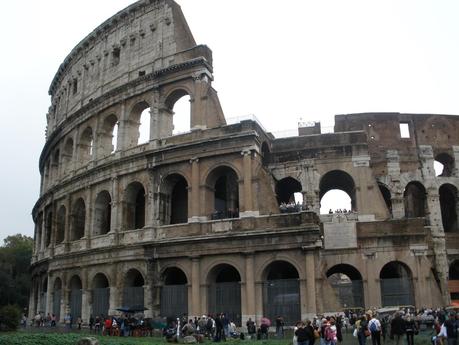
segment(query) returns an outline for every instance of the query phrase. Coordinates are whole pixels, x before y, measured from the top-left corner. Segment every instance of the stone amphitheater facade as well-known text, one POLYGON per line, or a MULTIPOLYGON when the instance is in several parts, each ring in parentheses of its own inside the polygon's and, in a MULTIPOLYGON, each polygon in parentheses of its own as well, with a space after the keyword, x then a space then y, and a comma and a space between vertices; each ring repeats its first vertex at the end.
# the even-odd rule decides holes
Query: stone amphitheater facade
POLYGON ((47 117, 46 142, 40 157, 41 192, 32 213, 35 224, 35 244, 31 268, 33 279, 29 311, 30 317, 39 311, 56 314, 61 322, 66 312, 87 322, 90 315, 116 315, 120 307, 145 306, 145 317, 191 315, 224 312, 239 323, 267 316, 283 315, 288 323, 318 313, 354 307, 366 308, 393 305, 442 306, 459 297, 459 200, 459 117, 447 115, 384 113, 336 115, 334 133, 321 133, 320 123, 301 127, 297 136, 277 139, 251 118, 228 126, 213 85, 212 54, 208 47, 196 44, 179 6, 171 0, 137 1, 107 20, 80 42, 63 61, 50 86, 51 104, 47 117), (325 193, 336 188, 349 194, 353 212, 320 214, 320 202, 325 193), (173 135, 174 103, 184 95, 190 96, 190 132, 173 135), (139 144, 141 114, 147 109, 149 116, 149 141, 139 144), (280 211, 279 204, 291 202, 294 193, 301 193, 302 206, 280 211), (443 163, 443 173, 435 174, 434 161, 443 163))

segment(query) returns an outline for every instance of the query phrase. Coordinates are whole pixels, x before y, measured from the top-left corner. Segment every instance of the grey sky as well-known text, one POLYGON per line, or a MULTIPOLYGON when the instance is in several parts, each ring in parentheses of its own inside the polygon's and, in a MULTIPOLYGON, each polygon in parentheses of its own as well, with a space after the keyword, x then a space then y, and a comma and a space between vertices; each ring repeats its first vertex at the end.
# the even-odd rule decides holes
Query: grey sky
MULTIPOLYGON (((215 87, 218 92, 226 117, 255 114, 267 129, 274 131, 294 129, 300 119, 304 121, 320 120, 326 126, 332 126, 334 114, 373 111, 458 114, 459 50, 459 1, 421 1, 324 0, 320 1, 294 0, 275 1, 267 0, 178 0, 197 42, 207 44, 214 52, 215 87)), ((61 62, 74 46, 100 23, 132 2, 128 0, 67 1, 49 0, 35 1, 4 1, 0 17, 0 27, 2 48, 0 56, 0 97, 2 125, 0 131, 1 186, 0 211, 0 239, 19 232, 33 236, 33 224, 30 214, 39 192, 38 158, 44 143, 45 117, 50 100, 47 91, 50 83, 61 62)))

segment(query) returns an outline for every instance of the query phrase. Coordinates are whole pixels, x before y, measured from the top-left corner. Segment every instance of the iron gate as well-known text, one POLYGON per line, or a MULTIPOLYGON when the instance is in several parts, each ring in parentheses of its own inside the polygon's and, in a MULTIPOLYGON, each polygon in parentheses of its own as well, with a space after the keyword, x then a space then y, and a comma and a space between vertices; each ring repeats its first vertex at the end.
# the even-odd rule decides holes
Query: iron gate
POLYGON ((300 300, 299 279, 280 279, 278 280, 269 280, 264 283, 263 289, 263 293, 264 315, 271 320, 275 320, 278 316, 282 316, 286 325, 292 325, 299 320, 301 320, 300 300))
POLYGON ((70 312, 72 316, 73 322, 76 323, 78 317, 81 317, 82 301, 82 290, 80 289, 72 289, 70 293, 70 312))
POLYGON ((363 284, 362 280, 353 280, 352 282, 346 283, 341 283, 331 284, 338 296, 341 306, 347 308, 364 307, 363 288, 363 284))
POLYGON ((124 288, 123 293, 123 307, 125 307, 144 306, 144 289, 141 285, 140 287, 128 287, 124 288))
POLYGON ((61 296, 61 290, 55 290, 53 294, 53 308, 52 306, 53 313, 56 317, 56 320, 60 320, 60 314, 61 296))
POLYGON ((108 314, 109 306, 110 288, 94 288, 92 292, 92 312, 93 316, 98 316, 102 315, 107 316, 108 314))
POLYGON ((209 312, 213 314, 224 313, 228 319, 233 321, 237 326, 241 326, 241 286, 239 282, 223 282, 221 283, 215 283, 209 286, 209 292, 208 296, 209 300, 209 312))
POLYGON ((381 286, 382 306, 413 305, 414 303, 412 283, 411 279, 403 278, 393 278, 391 279, 381 279, 381 286))
POLYGON ((173 317, 175 318, 180 317, 185 314, 188 315, 188 286, 184 284, 180 285, 164 285, 161 289, 161 303, 160 307, 161 311, 161 315, 165 317, 173 317))

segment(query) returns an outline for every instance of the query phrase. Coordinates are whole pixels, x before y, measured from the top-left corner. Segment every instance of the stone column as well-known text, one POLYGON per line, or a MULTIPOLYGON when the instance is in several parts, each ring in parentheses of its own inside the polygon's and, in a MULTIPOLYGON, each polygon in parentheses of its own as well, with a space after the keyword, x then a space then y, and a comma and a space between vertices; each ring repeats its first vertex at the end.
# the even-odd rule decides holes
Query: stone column
POLYGON ((363 276, 364 295, 364 300, 366 308, 375 307, 379 307, 382 305, 381 292, 380 281, 379 276, 379 272, 374 269, 375 265, 376 253, 374 252, 369 252, 364 254, 365 264, 366 278, 363 276))
POLYGON ((259 325, 260 318, 264 316, 263 299, 263 281, 255 281, 255 307, 256 313, 254 321, 256 321, 257 325, 259 325))
POLYGON ((150 141, 152 141, 156 140, 160 138, 159 132, 160 128, 160 116, 159 112, 160 102, 160 96, 159 91, 158 89, 154 89, 152 94, 152 98, 150 110, 150 141))
POLYGON ((41 228, 41 233, 40 240, 41 238, 40 245, 40 251, 44 251, 46 247, 45 248, 46 234, 46 225, 45 220, 46 222, 46 216, 45 212, 43 212, 43 216, 41 220, 42 221, 41 228))
POLYGON ((124 100, 121 104, 120 109, 120 115, 118 121, 117 147, 116 151, 123 151, 127 149, 128 148, 127 135, 127 130, 128 130, 127 126, 128 122, 127 121, 126 106, 124 100))
POLYGON ((242 312, 242 325, 245 325, 246 321, 250 318, 255 321, 256 317, 256 311, 255 288, 255 280, 254 261, 254 257, 253 253, 247 253, 245 257, 245 289, 246 301, 245 306, 242 306, 243 308, 245 307, 245 312, 242 312))
POLYGON ((200 188, 200 175, 199 162, 199 158, 194 157, 190 159, 191 169, 191 186, 190 191, 191 189, 190 197, 188 202, 189 206, 188 208, 190 217, 189 216, 188 222, 192 222, 199 221, 200 217, 200 194, 199 196, 200 188))
POLYGON ((124 281, 123 283, 122 276, 118 273, 122 270, 119 264, 114 264, 111 268, 110 272, 111 280, 109 300, 109 309, 108 313, 111 315, 119 315, 119 311, 115 309, 120 306, 122 301, 122 296, 121 296, 123 289, 124 281))
POLYGON ((243 182, 244 200, 244 211, 239 213, 242 218, 243 217, 257 216, 259 213, 253 210, 252 189, 252 154, 250 149, 247 149, 240 152, 243 157, 243 176, 244 184, 243 182))
POLYGON ((111 205, 111 218, 110 223, 111 221, 110 232, 118 233, 117 232, 119 231, 118 214, 118 213, 122 211, 119 209, 119 181, 118 177, 112 177, 111 181, 112 183, 111 194, 112 198, 111 205))
POLYGON ((397 150, 387 150, 386 154, 387 164, 387 173, 390 179, 396 190, 391 193, 392 213, 392 217, 395 219, 400 219, 404 218, 405 214, 404 205, 403 192, 400 185, 400 172, 399 155, 397 150))
POLYGON ((91 290, 89 289, 88 274, 87 269, 83 268, 81 272, 82 284, 82 300, 81 317, 83 321, 84 324, 88 324, 90 316, 91 311, 91 307, 89 302, 91 301, 91 290))
POLYGON ((153 179, 149 175, 148 183, 146 187, 145 204, 145 227, 149 227, 149 228, 153 227, 154 223, 155 210, 154 209, 154 183, 153 179))
POLYGON ((317 314, 316 291, 316 280, 315 267, 316 269, 315 255, 313 251, 308 251, 305 253, 306 281, 306 289, 307 293, 305 297, 307 298, 307 314, 317 314))
POLYGON ((153 307, 152 292, 152 288, 151 284, 147 284, 143 286, 144 290, 144 306, 149 309, 144 312, 146 318, 151 318, 155 315, 153 315, 152 305, 153 307))
POLYGON ((31 286, 30 291, 29 303, 28 316, 29 320, 31 320, 35 315, 35 291, 36 293, 35 284, 35 280, 32 278, 31 286))
POLYGON ((45 314, 49 313, 52 314, 53 310, 53 293, 54 295, 52 280, 52 275, 48 273, 47 282, 46 305, 45 309, 45 314))
POLYGON ((85 194, 86 214, 85 222, 84 237, 86 240, 86 248, 90 248, 91 246, 92 228, 93 208, 92 191, 91 185, 86 188, 85 194))
POLYGON ((455 165, 454 169, 453 170, 451 175, 455 177, 459 177, 459 146, 452 146, 454 159, 455 165))
POLYGON ((200 297, 200 257, 191 257, 192 264, 191 281, 191 303, 189 303, 189 315, 199 317, 201 313, 200 302, 201 304, 200 297))
POLYGON ((70 223, 71 218, 70 213, 71 215, 71 202, 70 195, 67 195, 64 203, 66 210, 65 219, 64 236, 64 240, 63 242, 65 246, 65 251, 68 252, 70 248, 69 248, 71 225, 71 221, 70 223))

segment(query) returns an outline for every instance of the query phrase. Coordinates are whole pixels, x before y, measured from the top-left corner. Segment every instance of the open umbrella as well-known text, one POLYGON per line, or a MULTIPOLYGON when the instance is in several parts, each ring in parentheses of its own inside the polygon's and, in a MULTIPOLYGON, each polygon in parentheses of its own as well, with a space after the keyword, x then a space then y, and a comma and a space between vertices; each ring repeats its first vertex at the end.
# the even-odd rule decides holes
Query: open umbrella
POLYGON ((139 305, 134 305, 136 306, 122 307, 116 309, 116 310, 127 313, 134 313, 144 311, 149 309, 143 306, 139 305))
POLYGON ((262 317, 260 321, 260 323, 268 326, 269 328, 271 325, 271 321, 270 319, 266 317, 262 317))

